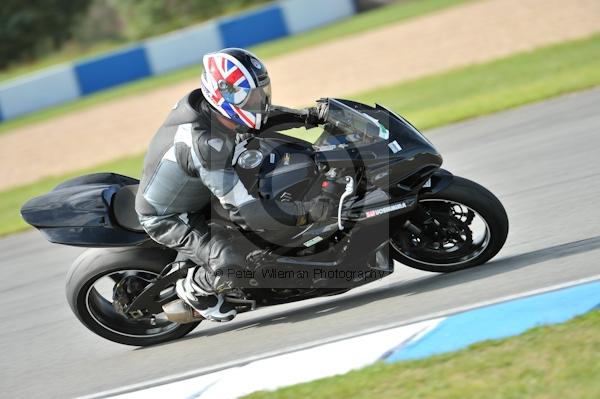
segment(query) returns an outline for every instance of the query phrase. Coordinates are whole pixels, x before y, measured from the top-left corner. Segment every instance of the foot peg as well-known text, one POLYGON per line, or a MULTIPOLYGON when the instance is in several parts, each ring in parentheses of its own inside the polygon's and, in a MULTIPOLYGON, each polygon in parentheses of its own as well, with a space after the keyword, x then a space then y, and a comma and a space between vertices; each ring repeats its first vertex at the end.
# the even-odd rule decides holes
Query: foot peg
POLYGON ((206 319, 216 321, 230 321, 236 316, 237 312, 233 305, 225 301, 224 295, 211 293, 204 290, 194 282, 193 278, 194 270, 189 268, 187 278, 178 280, 176 284, 176 290, 177 296, 193 309, 201 316, 206 319))

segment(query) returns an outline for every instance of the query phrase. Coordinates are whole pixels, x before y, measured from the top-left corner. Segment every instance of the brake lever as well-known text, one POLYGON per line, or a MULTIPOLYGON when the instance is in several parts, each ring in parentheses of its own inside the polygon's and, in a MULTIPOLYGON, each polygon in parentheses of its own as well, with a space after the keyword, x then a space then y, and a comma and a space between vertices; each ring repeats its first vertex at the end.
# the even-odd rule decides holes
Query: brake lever
POLYGON ((344 200, 354 192, 354 180, 351 176, 347 176, 345 177, 346 183, 345 189, 344 191, 340 198, 339 204, 338 207, 338 226, 339 230, 343 230, 344 228, 341 217, 344 200))

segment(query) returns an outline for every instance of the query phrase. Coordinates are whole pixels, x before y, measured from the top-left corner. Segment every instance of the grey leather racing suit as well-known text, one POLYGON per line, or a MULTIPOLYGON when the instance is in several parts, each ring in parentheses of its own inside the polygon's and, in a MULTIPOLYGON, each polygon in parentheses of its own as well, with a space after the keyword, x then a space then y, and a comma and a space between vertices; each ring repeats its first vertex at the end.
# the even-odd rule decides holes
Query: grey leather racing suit
MULTIPOLYGON (((136 199, 136 209, 143 227, 153 240, 175 250, 198 265, 209 266, 213 272, 221 267, 244 266, 246 253, 253 249, 246 245, 239 244, 239 232, 211 224, 205 211, 214 196, 228 213, 229 219, 245 229, 258 231, 277 230, 285 226, 298 226, 306 223, 307 212, 303 203, 259 199, 250 195, 232 166, 233 155, 244 142, 239 143, 245 132, 229 130, 220 123, 212 109, 204 99, 200 90, 194 90, 176 104, 152 140, 145 158, 143 173, 136 199)), ((216 291, 227 286, 227 282, 221 282, 220 287, 212 287, 216 291)), ((304 121, 296 120, 297 125, 302 125, 304 121)), ((276 115, 272 120, 277 123, 276 115)))

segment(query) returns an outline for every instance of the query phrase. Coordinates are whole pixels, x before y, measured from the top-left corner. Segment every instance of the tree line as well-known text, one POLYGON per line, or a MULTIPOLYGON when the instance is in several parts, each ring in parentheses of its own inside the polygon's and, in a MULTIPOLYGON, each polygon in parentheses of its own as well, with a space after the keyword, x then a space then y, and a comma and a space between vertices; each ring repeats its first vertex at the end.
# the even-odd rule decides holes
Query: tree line
POLYGON ((184 27, 218 16, 237 12, 243 9, 273 0, 1 0, 0 5, 0 69, 25 61, 30 62, 60 50, 67 45, 83 49, 102 43, 121 43, 141 39, 184 27))

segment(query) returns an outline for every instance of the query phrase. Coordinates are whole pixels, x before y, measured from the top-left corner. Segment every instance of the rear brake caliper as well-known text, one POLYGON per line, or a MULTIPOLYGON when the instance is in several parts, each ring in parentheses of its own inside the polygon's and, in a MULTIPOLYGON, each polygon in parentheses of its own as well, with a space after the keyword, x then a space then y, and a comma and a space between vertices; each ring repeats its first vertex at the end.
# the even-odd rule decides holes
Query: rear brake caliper
POLYGON ((142 317, 144 315, 142 311, 138 310, 128 313, 125 310, 131 303, 136 296, 139 295, 150 282, 150 281, 144 279, 136 276, 126 276, 119 281, 113 288, 113 307, 118 313, 126 317, 131 317, 135 319, 142 317))

